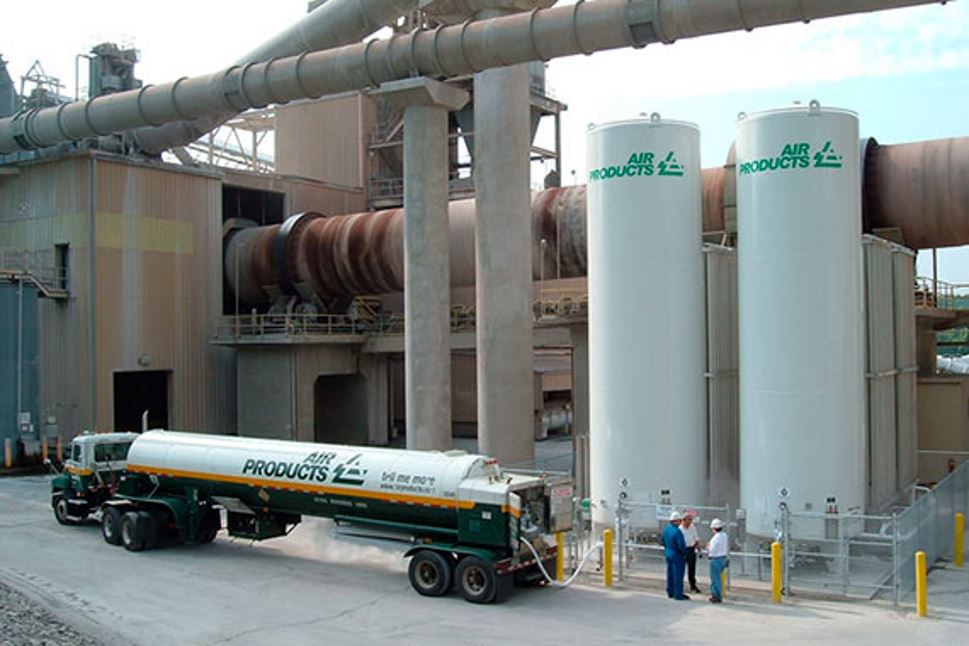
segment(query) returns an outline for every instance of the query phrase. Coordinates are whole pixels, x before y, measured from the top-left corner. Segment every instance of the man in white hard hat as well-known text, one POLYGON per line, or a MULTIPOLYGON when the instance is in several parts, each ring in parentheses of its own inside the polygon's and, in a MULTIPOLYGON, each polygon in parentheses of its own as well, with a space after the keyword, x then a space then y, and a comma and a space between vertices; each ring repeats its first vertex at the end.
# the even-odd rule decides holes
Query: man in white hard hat
POLYGON ((680 528, 682 517, 679 512, 674 511, 669 516, 670 524, 663 530, 662 539, 667 567, 666 577, 667 581, 667 593, 669 598, 679 600, 688 600, 689 598, 683 591, 683 584, 686 556, 686 544, 680 528))
POLYGON ((683 534, 687 550, 686 557, 686 569, 687 577, 690 587, 690 592, 695 593, 701 592, 697 585, 696 576, 696 566, 697 554, 700 548, 700 542, 697 528, 693 521, 696 512, 688 511, 684 511, 682 515, 682 522, 680 529, 683 534))
POLYGON ((718 518, 714 518, 710 525, 713 535, 707 545, 707 549, 710 562, 711 594, 709 601, 713 603, 722 603, 722 574, 725 568, 729 550, 729 540, 727 535, 724 531, 724 523, 718 518))

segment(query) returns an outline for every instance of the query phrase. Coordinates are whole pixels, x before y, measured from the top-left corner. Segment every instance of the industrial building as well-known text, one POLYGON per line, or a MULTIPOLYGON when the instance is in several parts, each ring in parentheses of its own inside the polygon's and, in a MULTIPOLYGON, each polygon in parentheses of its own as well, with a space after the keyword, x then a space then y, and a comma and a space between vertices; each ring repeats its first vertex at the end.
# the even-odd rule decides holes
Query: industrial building
POLYGON ((620 494, 660 504, 726 504, 747 509, 754 534, 770 535, 779 490, 791 486, 790 504, 820 512, 885 510, 908 502, 916 485, 936 482, 968 456, 969 377, 938 373, 936 331, 966 325, 961 305, 916 285, 916 251, 969 243, 969 138, 884 145, 859 138, 857 121, 865 116, 813 104, 742 119, 725 165, 701 170, 697 128, 656 115, 620 124, 599 124, 589 134, 589 177, 562 187, 559 116, 564 102, 548 96, 543 60, 616 48, 921 3, 916 1, 744 3, 746 9, 714 11, 709 3, 599 0, 554 8, 552 1, 332 0, 315 4, 299 24, 240 58, 235 66, 206 76, 149 86, 136 79, 137 51, 99 43, 89 53, 88 100, 58 96, 57 83, 32 70, 32 92, 19 89, 0 62, 0 435, 13 446, 14 460, 34 463, 82 431, 137 430, 144 426, 265 438, 448 450, 454 437, 476 437, 479 451, 512 465, 548 466, 535 459, 535 440, 568 433, 574 441, 570 467, 581 494, 605 526, 620 494), (783 171, 828 155, 843 173, 800 182, 783 171), (531 192, 530 162, 553 160, 543 190, 531 192), (534 135, 541 120, 554 123, 555 146, 536 145, 534 135), (675 192, 660 186, 660 164, 682 180, 675 192), (788 127, 752 136, 748 130, 790 119, 788 127), (812 142, 809 150, 782 152, 785 142, 812 142), (232 132, 235 143, 217 143, 211 131, 232 132), (611 193, 610 180, 638 178, 611 193), (360 42, 383 27, 393 36, 360 42))

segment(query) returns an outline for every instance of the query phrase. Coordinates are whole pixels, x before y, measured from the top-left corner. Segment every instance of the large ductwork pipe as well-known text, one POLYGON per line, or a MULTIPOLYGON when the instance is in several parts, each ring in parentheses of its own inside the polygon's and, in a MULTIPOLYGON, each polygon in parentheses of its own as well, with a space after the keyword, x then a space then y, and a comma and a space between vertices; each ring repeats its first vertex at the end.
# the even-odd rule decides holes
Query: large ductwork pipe
POLYGON ((641 47, 654 42, 672 43, 678 39, 869 11, 936 3, 940 0, 735 0, 600 0, 478 21, 323 51, 230 68, 216 73, 27 113, 0 121, 0 153, 44 147, 132 129, 265 106, 371 87, 410 76, 448 77, 496 67, 630 46, 641 47))
MULTIPOLYGON (((247 305, 265 305, 281 294, 311 299, 314 295, 323 302, 351 296, 395 292, 403 289, 403 213, 402 209, 324 218, 314 213, 291 217, 282 225, 234 230, 227 239, 224 271, 230 286, 247 305)), ((969 244, 969 137, 884 146, 869 142, 865 154, 864 218, 866 231, 898 229, 906 245, 916 249, 969 244)), ((570 278, 586 276, 586 187, 581 185, 551 189, 535 194, 531 205, 534 278, 570 278)), ((458 288, 475 284, 475 200, 463 200, 450 203, 449 219, 451 285, 458 288)), ((735 172, 729 160, 727 166, 703 170, 703 231, 709 233, 726 231, 725 214, 735 206, 735 172)))
MULTIPOLYGON (((232 69, 275 59, 299 55, 305 52, 318 51, 356 42, 418 7, 418 0, 330 0, 315 9, 293 25, 235 62, 232 69)), ((170 148, 187 145, 229 120, 240 111, 224 105, 221 109, 203 115, 192 121, 180 121, 156 127, 143 127, 129 133, 135 147, 139 152, 156 155, 170 148)))

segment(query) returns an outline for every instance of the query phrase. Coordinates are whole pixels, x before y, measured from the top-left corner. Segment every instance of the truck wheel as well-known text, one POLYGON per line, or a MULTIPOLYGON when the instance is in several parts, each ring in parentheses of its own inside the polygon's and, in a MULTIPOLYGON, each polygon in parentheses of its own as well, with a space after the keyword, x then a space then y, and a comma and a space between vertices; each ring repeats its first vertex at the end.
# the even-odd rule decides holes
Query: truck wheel
POLYGON ((209 509, 203 520, 199 538, 199 543, 206 544, 213 542, 221 528, 221 515, 217 509, 209 509))
POLYGON ((122 516, 121 527, 121 540, 122 544, 127 550, 136 552, 144 549, 145 545, 145 541, 142 533, 141 522, 138 512, 127 512, 122 516))
POLYGON ((465 600, 473 603, 484 604, 494 601, 497 589, 496 578, 493 564, 479 557, 473 556, 467 556, 458 563, 455 574, 460 591, 465 600))
POLYGON ((138 524, 138 528, 143 544, 143 549, 151 549, 157 547, 160 542, 161 536, 161 529, 163 522, 162 512, 154 511, 142 511, 138 512, 139 519, 138 524))
POLYGON ((53 498, 53 506, 55 517, 58 523, 64 525, 72 525, 76 523, 70 518, 69 507, 67 497, 63 494, 59 494, 53 498))
POLYGON ((102 536, 107 544, 116 546, 121 545, 121 531, 122 515, 119 509, 114 506, 107 506, 103 508, 101 523, 102 536))
POLYGON ((452 566, 448 559, 438 552, 426 549, 417 552, 411 560, 408 571, 409 579, 415 591, 424 596, 437 597, 444 595, 450 589, 452 581, 452 566))

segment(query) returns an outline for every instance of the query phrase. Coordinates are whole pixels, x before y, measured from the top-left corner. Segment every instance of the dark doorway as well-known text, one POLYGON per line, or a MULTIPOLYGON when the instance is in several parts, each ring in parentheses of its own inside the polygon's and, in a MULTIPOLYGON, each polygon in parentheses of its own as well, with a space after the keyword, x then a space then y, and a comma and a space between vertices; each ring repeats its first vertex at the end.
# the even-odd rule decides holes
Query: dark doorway
POLYGON ((233 219, 244 219, 252 221, 259 226, 263 226, 282 223, 284 219, 284 194, 275 192, 224 185, 222 193, 222 200, 223 222, 233 219))
POLYGON ((169 425, 169 397, 168 393, 170 372, 164 371, 114 372, 114 425, 116 431, 140 431, 143 411, 148 411, 148 428, 153 429, 167 429, 169 425))
POLYGON ((316 442, 329 443, 367 445, 369 436, 367 421, 368 421, 366 379, 359 375, 319 376, 314 384, 314 428, 316 442))

